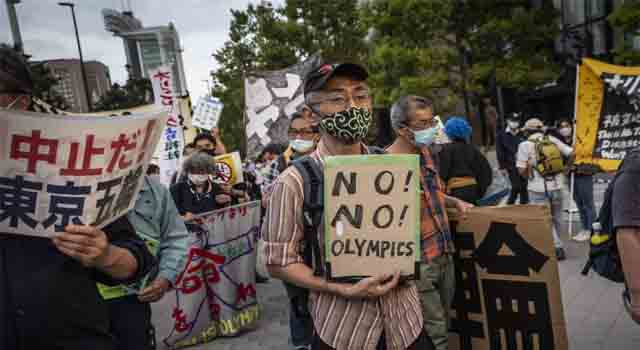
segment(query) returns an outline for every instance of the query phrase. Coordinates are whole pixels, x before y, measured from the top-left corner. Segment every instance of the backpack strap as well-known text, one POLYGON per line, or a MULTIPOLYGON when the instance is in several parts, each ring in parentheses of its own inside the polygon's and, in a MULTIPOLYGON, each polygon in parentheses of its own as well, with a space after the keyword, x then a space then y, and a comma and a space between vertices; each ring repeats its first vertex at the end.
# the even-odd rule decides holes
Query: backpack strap
POLYGON ((368 152, 369 154, 376 155, 386 154, 387 153, 383 148, 376 146, 367 146, 368 152))
MULTIPOLYGON (((623 161, 615 175, 607 187, 606 191, 605 191, 603 203, 596 219, 601 225, 601 231, 609 235, 609 239, 615 249, 617 249, 616 236, 616 230, 614 229, 612 213, 613 198, 613 194, 616 182, 620 175, 624 174, 623 161)), ((582 275, 587 276, 589 272, 594 266, 594 254, 593 249, 590 249, 589 256, 585 265, 581 273, 582 275)))
POLYGON ((309 156, 305 156, 292 162, 293 165, 303 178, 303 189, 304 193, 303 210, 304 234, 304 239, 307 245, 305 248, 304 255, 305 264, 314 268, 314 275, 319 276, 324 276, 325 270, 322 262, 320 244, 318 237, 318 229, 321 223, 324 210, 323 194, 324 186, 323 170, 317 162, 309 156))

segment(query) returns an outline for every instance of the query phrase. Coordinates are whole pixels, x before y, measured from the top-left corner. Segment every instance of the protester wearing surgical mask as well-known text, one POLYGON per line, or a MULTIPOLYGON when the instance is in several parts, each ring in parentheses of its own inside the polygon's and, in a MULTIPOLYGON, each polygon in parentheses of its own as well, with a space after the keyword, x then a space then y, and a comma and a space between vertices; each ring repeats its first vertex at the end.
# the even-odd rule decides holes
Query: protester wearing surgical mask
POLYGON ((529 202, 528 187, 528 179, 520 175, 516 167, 516 156, 519 144, 525 140, 520 129, 521 127, 520 114, 514 113, 507 117, 506 123, 507 125, 506 129, 498 132, 496 142, 496 154, 500 170, 508 177, 511 183, 511 192, 507 202, 509 205, 514 204, 519 197, 519 204, 526 204, 529 202))
POLYGON ((301 111, 293 114, 288 131, 289 144, 286 150, 273 161, 270 165, 270 169, 264 178, 262 185, 262 197, 264 201, 268 201, 268 195, 273 184, 277 178, 290 164, 293 160, 309 154, 314 150, 320 137, 318 125, 313 123, 311 116, 312 112, 309 108, 305 108, 301 111))
MULTIPOLYGON (((594 198, 594 188, 593 175, 599 171, 591 165, 585 164, 573 164, 571 157, 564 161, 567 165, 567 175, 569 175, 568 183, 570 183, 573 174, 574 187, 573 188, 573 198, 579 213, 582 229, 571 237, 572 240, 578 242, 584 242, 590 239, 590 235, 591 227, 596 217, 594 198)), ((553 134, 567 146, 573 146, 573 123, 568 119, 563 119, 558 123, 558 127, 553 134)))
POLYGON ((448 338, 450 310, 455 290, 455 278, 453 258, 454 246, 446 209, 447 207, 456 208, 462 215, 474 205, 447 195, 445 185, 441 179, 433 158, 431 148, 437 137, 441 127, 434 115, 433 104, 429 99, 418 96, 403 96, 391 108, 391 124, 397 135, 396 141, 386 150, 391 154, 419 154, 421 167, 421 239, 423 256, 420 274, 420 280, 416 281, 424 317, 424 328, 433 341, 436 350, 446 350, 448 346, 448 338))
POLYGON ((209 212, 226 206, 232 204, 232 197, 228 194, 217 184, 210 179, 215 170, 213 157, 205 153, 199 152, 186 159, 183 165, 183 173, 186 174, 186 180, 171 186, 170 190, 175 203, 178 210, 183 219, 187 224, 194 219, 194 215, 201 213, 209 212))
MULTIPOLYGON (((313 123, 311 116, 312 112, 309 108, 304 108, 303 110, 292 115, 290 125, 288 131, 289 146, 276 160, 271 163, 269 172, 264 178, 262 185, 262 198, 263 208, 267 206, 271 191, 275 182, 279 175, 289 167, 293 161, 309 154, 315 150, 316 145, 320 138, 318 125, 313 123)), ((284 283, 290 302, 290 315, 289 319, 291 342, 295 349, 305 349, 310 344, 313 331, 313 324, 305 300, 296 297, 288 283, 284 283)))

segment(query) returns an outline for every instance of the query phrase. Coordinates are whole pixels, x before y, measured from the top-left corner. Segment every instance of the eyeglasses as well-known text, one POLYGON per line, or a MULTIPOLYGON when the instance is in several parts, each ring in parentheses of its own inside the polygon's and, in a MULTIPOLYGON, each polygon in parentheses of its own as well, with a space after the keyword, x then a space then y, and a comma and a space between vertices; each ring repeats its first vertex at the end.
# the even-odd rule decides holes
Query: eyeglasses
POLYGON ((408 127, 414 130, 422 130, 434 127, 438 125, 438 119, 434 118, 429 120, 425 120, 409 123, 408 127))
POLYGON ((317 132, 312 129, 308 128, 304 129, 296 129, 290 128, 288 131, 288 136, 291 140, 292 139, 298 136, 307 137, 311 137, 315 135, 316 133, 317 132))
POLYGON ((352 99, 356 106, 363 106, 369 104, 371 101, 371 96, 368 90, 364 89, 354 92, 351 97, 351 98, 346 94, 338 92, 330 93, 323 94, 322 98, 319 98, 318 101, 312 102, 313 105, 319 105, 323 104, 336 109, 345 109, 349 108, 351 99, 352 99))

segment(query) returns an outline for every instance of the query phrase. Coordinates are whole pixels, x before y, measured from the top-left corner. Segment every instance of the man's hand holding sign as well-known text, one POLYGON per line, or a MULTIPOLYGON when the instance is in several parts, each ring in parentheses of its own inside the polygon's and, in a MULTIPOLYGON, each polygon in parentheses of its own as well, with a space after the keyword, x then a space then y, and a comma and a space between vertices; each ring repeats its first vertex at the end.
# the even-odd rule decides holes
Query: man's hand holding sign
POLYGON ((325 250, 327 277, 331 280, 341 282, 364 280, 344 290, 346 297, 351 293, 359 295, 367 290, 367 285, 385 283, 382 287, 374 289, 373 293, 386 290, 388 284, 396 285, 400 276, 412 278, 416 275, 416 264, 420 262, 419 218, 418 158, 414 156, 373 155, 364 157, 360 156, 330 157, 326 159, 325 170, 325 250))
POLYGON ((78 261, 84 266, 90 268, 96 268, 116 278, 125 279, 134 274, 138 266, 135 257, 125 249, 110 244, 104 231, 92 226, 72 225, 68 225, 63 233, 56 233, 51 239, 60 252, 78 261))

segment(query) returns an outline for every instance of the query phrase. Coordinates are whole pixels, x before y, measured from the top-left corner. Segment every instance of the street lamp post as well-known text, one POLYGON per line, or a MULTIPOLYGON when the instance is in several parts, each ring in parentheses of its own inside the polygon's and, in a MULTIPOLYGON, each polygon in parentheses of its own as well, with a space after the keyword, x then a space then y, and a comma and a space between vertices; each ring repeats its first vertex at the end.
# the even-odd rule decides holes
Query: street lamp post
POLYGON ((75 7, 75 4, 70 2, 59 2, 58 5, 68 7, 70 8, 72 16, 75 32, 79 54, 80 63, 83 82, 87 104, 88 111, 91 112, 92 108, 92 103, 88 86, 88 82, 84 64, 80 41, 77 24, 74 7, 75 7))
POLYGON ((211 96, 211 83, 209 79, 205 80, 202 80, 202 82, 204 82, 207 86, 207 95, 211 96))
POLYGON ((16 4, 20 3, 21 0, 6 0, 6 4, 9 22, 11 28, 13 40, 15 49, 20 52, 23 52, 23 44, 21 36, 17 17, 15 7, 16 4))

